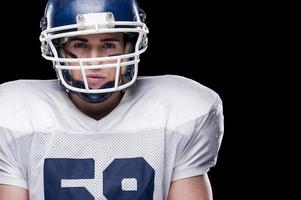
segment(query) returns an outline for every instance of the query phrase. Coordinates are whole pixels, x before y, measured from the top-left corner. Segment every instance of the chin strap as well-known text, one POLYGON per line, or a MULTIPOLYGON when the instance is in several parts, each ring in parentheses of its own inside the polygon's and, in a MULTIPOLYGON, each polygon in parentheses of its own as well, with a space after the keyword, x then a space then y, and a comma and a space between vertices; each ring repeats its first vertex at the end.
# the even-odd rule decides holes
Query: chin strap
MULTIPOLYGON (((81 99, 89 103, 100 103, 105 101, 111 97, 113 93, 114 92, 102 93, 88 93, 72 92, 78 95, 81 99)), ((72 81, 74 87, 81 88, 85 88, 84 82, 80 81, 72 81)), ((105 84, 100 88, 98 89, 105 89, 114 87, 114 81, 110 81, 105 84)))

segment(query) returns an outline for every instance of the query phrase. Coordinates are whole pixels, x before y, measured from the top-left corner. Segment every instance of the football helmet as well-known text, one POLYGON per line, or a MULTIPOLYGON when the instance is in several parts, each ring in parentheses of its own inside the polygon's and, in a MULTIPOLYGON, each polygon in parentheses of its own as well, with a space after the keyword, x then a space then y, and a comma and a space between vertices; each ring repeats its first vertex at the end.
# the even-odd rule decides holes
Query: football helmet
POLYGON ((42 31, 40 37, 42 56, 46 59, 51 61, 62 86, 69 92, 75 93, 84 100, 91 103, 96 103, 105 101, 111 96, 113 92, 123 90, 132 85, 136 80, 138 71, 139 55, 147 50, 148 40, 147 36, 148 29, 145 23, 145 13, 140 9, 136 0, 49 0, 46 6, 45 12, 40 24, 42 31), (113 55, 98 57, 78 57, 71 53, 67 56, 60 52, 68 40, 73 37, 86 35, 99 34, 102 33, 123 33, 125 45, 125 53, 121 55, 113 55), (115 79, 105 83, 99 88, 92 88, 90 87, 87 75, 91 70, 102 70, 106 68, 115 69, 115 79), (80 73, 82 78, 78 80, 73 79, 72 74, 76 70, 80 73))

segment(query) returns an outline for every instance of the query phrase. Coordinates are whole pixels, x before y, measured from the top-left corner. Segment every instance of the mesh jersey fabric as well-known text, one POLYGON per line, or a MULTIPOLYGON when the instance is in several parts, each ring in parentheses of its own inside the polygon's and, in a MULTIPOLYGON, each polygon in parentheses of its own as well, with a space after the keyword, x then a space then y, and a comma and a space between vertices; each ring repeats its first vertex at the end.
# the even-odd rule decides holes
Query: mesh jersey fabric
POLYGON ((65 92, 60 87, 57 80, 22 80, 5 83, 0 86, 0 108, 1 112, 0 121, 0 184, 6 184, 29 189, 30 200, 40 200, 45 198, 49 191, 45 185, 52 176, 58 176, 63 173, 69 173, 68 177, 58 177, 58 188, 50 189, 55 191, 61 188, 83 188, 96 199, 107 199, 110 192, 112 175, 120 173, 121 179, 115 183, 124 192, 138 191, 142 188, 153 188, 152 194, 154 199, 158 200, 167 198, 171 181, 203 174, 216 164, 218 153, 223 135, 223 123, 222 102, 217 93, 210 89, 192 80, 180 76, 166 75, 167 76, 139 77, 134 85, 128 89, 117 107, 109 114, 100 120, 93 119, 85 115, 74 106, 65 92), (86 173, 81 171, 80 164, 92 166, 85 179, 76 173, 86 173), (66 172, 58 166, 64 166, 65 162, 69 167, 66 172))

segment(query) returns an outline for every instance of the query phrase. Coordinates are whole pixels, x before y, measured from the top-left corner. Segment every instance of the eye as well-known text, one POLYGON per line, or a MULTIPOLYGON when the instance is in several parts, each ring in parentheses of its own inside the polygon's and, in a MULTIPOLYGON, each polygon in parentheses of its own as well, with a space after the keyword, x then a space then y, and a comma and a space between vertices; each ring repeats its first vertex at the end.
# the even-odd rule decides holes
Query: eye
POLYGON ((116 45, 112 42, 105 42, 102 46, 102 48, 107 49, 111 49, 116 48, 116 45))
POLYGON ((73 48, 78 49, 80 49, 87 48, 87 44, 83 42, 76 42, 73 44, 73 48))

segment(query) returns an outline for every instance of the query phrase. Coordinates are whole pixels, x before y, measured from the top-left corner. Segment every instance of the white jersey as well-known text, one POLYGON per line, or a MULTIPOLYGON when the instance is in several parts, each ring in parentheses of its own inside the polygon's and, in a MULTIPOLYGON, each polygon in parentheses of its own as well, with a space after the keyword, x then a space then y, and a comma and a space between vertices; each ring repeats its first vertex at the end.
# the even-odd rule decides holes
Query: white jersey
POLYGON ((57 80, 42 81, 34 80, 22 80, 5 83, 0 86, 0 184, 12 185, 28 189, 31 200, 55 200, 72 199, 76 200, 131 199, 153 199, 158 200, 167 199, 170 183, 174 180, 205 174, 215 164, 223 133, 223 124, 222 103, 218 95, 213 91, 192 80, 177 76, 158 76, 156 77, 139 77, 134 85, 128 89, 117 107, 109 114, 100 120, 96 120, 85 115, 74 106, 67 94, 60 86, 57 80))

